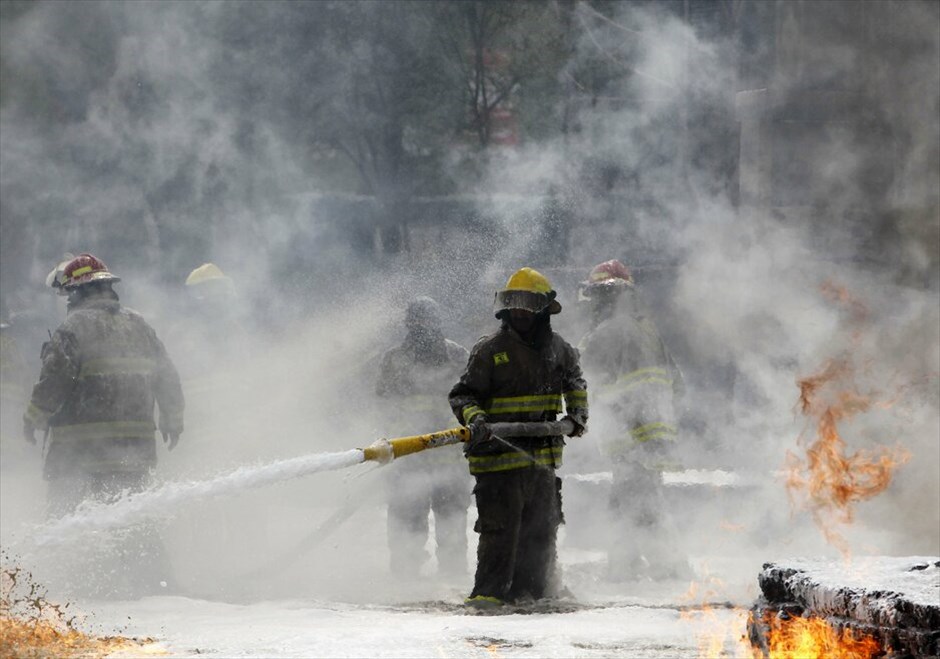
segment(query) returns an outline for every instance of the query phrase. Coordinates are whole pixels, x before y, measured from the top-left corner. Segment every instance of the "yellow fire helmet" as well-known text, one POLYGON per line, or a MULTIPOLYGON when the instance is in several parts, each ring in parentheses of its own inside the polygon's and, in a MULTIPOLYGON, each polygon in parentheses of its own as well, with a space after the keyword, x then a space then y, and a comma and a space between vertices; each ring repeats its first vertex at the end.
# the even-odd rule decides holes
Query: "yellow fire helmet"
POLYGON ((195 286, 211 282, 229 282, 232 280, 223 273, 219 267, 212 263, 205 263, 192 271, 188 276, 185 282, 186 286, 195 286))
POLYGON ((513 309, 519 309, 537 313, 545 311, 550 314, 559 314, 562 308, 556 298, 556 294, 547 278, 536 270, 528 267, 523 267, 514 273, 509 279, 504 289, 496 293, 495 303, 497 310, 497 317, 501 316, 503 312, 513 309))

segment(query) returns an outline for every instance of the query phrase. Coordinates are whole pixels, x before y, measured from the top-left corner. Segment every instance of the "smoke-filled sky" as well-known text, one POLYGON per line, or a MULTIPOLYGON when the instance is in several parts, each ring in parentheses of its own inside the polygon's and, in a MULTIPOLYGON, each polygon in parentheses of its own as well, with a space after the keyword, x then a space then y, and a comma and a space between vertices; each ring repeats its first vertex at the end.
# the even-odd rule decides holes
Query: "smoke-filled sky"
MULTIPOLYGON (((859 366, 861 391, 894 404, 856 419, 843 430, 850 450, 900 443, 913 455, 884 496, 860 507, 856 529, 847 531, 857 553, 940 554, 940 345, 938 174, 940 170, 940 19, 934 2, 885 2, 861 10, 853 2, 691 2, 688 17, 677 3, 542 3, 530 6, 493 45, 525 63, 510 101, 518 119, 519 145, 478 148, 468 136, 460 42, 445 10, 470 3, 3 2, 0 17, 0 173, 2 302, 35 379, 41 337, 63 317, 43 279, 64 252, 94 251, 124 278, 117 291, 155 325, 181 369, 188 400, 187 430, 174 454, 160 453, 159 479, 207 477, 237 466, 323 450, 342 450, 394 433, 372 398, 378 357, 401 337, 404 304, 418 294, 443 302, 449 335, 467 346, 494 327, 492 294, 516 267, 533 264, 553 277, 564 308, 554 327, 576 345, 588 325, 575 288, 593 264, 616 257, 635 267, 639 287, 687 379, 680 460, 686 467, 739 470, 761 486, 742 491, 738 510, 747 534, 745 569, 770 554, 827 551, 804 513, 790 514, 779 470, 806 426, 796 409, 798 381, 848 353, 859 366), (182 283, 191 268, 213 260, 233 279, 237 297, 225 311, 234 330, 192 330, 199 316, 182 283), (864 326, 822 292, 826 281, 842 287, 869 310, 864 326), (751 115, 743 91, 759 93, 763 110, 751 115), (405 228, 407 247, 388 249, 405 228), (214 344, 208 367, 200 340, 214 344), (743 157, 757 138, 757 156, 743 157)), ((275 557, 350 498, 373 510, 384 495, 377 473, 324 475, 185 510, 170 533, 176 567, 204 593, 226 596, 249 569, 275 557)), ((336 577, 352 555, 382 574, 384 530, 353 519, 339 537, 277 587, 329 583, 341 596, 369 598, 374 582, 336 577)), ((4 494, 3 536, 42 516, 38 457, 19 444, 16 410, 4 409, 4 494)), ((592 440, 612 431, 601 415, 569 451, 572 463, 594 464, 592 440)), ((731 514, 724 503, 681 521, 690 529, 716 529, 731 514)))

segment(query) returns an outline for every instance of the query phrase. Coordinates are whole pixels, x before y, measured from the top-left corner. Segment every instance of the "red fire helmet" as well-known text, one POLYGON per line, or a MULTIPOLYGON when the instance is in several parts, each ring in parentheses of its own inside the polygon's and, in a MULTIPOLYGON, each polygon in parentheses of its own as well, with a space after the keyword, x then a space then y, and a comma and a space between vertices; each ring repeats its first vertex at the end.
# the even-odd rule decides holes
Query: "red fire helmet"
POLYGON ((112 274, 105 263, 93 255, 84 253, 74 258, 65 265, 62 286, 66 289, 72 289, 96 281, 120 281, 120 278, 112 274))
POLYGON ((591 271, 587 280, 581 284, 585 288, 589 288, 601 286, 633 286, 634 282, 630 269, 618 260, 609 260, 595 266, 591 271))

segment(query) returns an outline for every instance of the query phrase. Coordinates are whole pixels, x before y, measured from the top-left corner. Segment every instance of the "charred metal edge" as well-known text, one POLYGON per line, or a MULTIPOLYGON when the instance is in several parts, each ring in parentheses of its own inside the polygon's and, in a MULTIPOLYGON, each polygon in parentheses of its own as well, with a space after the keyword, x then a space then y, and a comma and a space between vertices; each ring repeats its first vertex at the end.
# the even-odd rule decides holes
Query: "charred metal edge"
MULTIPOLYGON (((892 591, 869 591, 847 587, 835 589, 821 587, 800 569, 765 563, 758 579, 763 594, 752 607, 748 627, 748 636, 752 647, 769 657, 768 641, 770 629, 766 621, 774 617, 785 619, 798 616, 821 618, 838 631, 846 629, 871 636, 879 642, 887 656, 893 659, 935 659, 940 653, 940 606, 926 606, 906 600, 899 594, 892 591)), ((927 569, 926 565, 910 569, 927 569)))

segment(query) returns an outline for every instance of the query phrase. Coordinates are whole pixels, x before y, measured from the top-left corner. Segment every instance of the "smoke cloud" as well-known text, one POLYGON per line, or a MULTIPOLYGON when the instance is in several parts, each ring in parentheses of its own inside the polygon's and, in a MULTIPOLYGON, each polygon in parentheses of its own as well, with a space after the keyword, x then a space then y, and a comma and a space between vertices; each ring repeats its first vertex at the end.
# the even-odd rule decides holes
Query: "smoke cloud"
MULTIPOLYGON (((551 11, 569 11, 570 46, 555 84, 579 91, 585 72, 605 61, 610 81, 543 110, 563 131, 475 155, 448 125, 434 126, 435 139, 417 137, 411 152, 452 150, 443 172, 404 167, 391 193, 349 163, 342 139, 356 124, 332 124, 374 77, 413 83, 438 36, 428 24, 402 19, 417 46, 403 55, 379 39, 374 52, 363 42, 384 32, 355 12, 326 3, 3 3, 0 196, 3 235, 0 294, 33 381, 41 341, 64 317, 42 280, 65 251, 97 253, 121 276, 121 300, 151 320, 183 374, 188 428, 174 453, 160 452, 157 480, 199 481, 241 466, 323 451, 340 451, 395 434, 374 395, 379 359, 404 336, 403 309, 412 297, 430 294, 446 308, 446 334, 466 346, 496 328, 491 297, 514 269, 529 264, 549 275, 565 308, 554 328, 576 345, 588 328, 588 315, 577 301, 577 286, 594 264, 616 257, 633 268, 639 289, 686 378, 678 459, 686 469, 711 470, 711 488, 672 488, 676 500, 708 491, 712 505, 684 506, 673 522, 693 563, 718 554, 729 558, 719 568, 749 584, 762 561, 794 553, 835 554, 801 511, 791 513, 781 475, 787 451, 798 451, 797 381, 848 350, 867 370, 865 386, 898 402, 842 429, 851 448, 900 443, 913 455, 884 495, 863 505, 848 538, 857 553, 939 554, 940 318, 940 215, 936 182, 940 172, 940 40, 936 2, 885 3, 865 13, 838 2, 728 4, 738 27, 730 32, 652 3, 618 3, 605 15, 588 3, 552 3, 551 11), (211 260, 234 280, 222 314, 207 314, 183 283, 190 270, 211 260), (842 286, 869 309, 864 328, 821 291, 827 281, 842 286), (411 65, 393 70, 393 54, 411 65)), ((450 596, 461 584, 402 584, 387 573, 383 471, 364 466, 189 506, 163 528, 176 573, 187 593, 221 599, 306 595, 373 602, 450 596), (324 538, 300 550, 319 527, 324 538)), ((39 457, 18 439, 19 411, 3 406, 3 543, 17 543, 43 517, 39 457)), ((565 473, 604 467, 597 446, 617 429, 598 413, 587 436, 568 443, 565 473)), ((600 550, 606 537, 603 524, 579 523, 578 483, 571 477, 566 546, 600 550)), ((599 588, 577 563, 568 570, 576 589, 599 588)), ((368 105, 378 125, 389 119, 368 105)), ((428 70, 427 79, 455 74, 428 70)))

